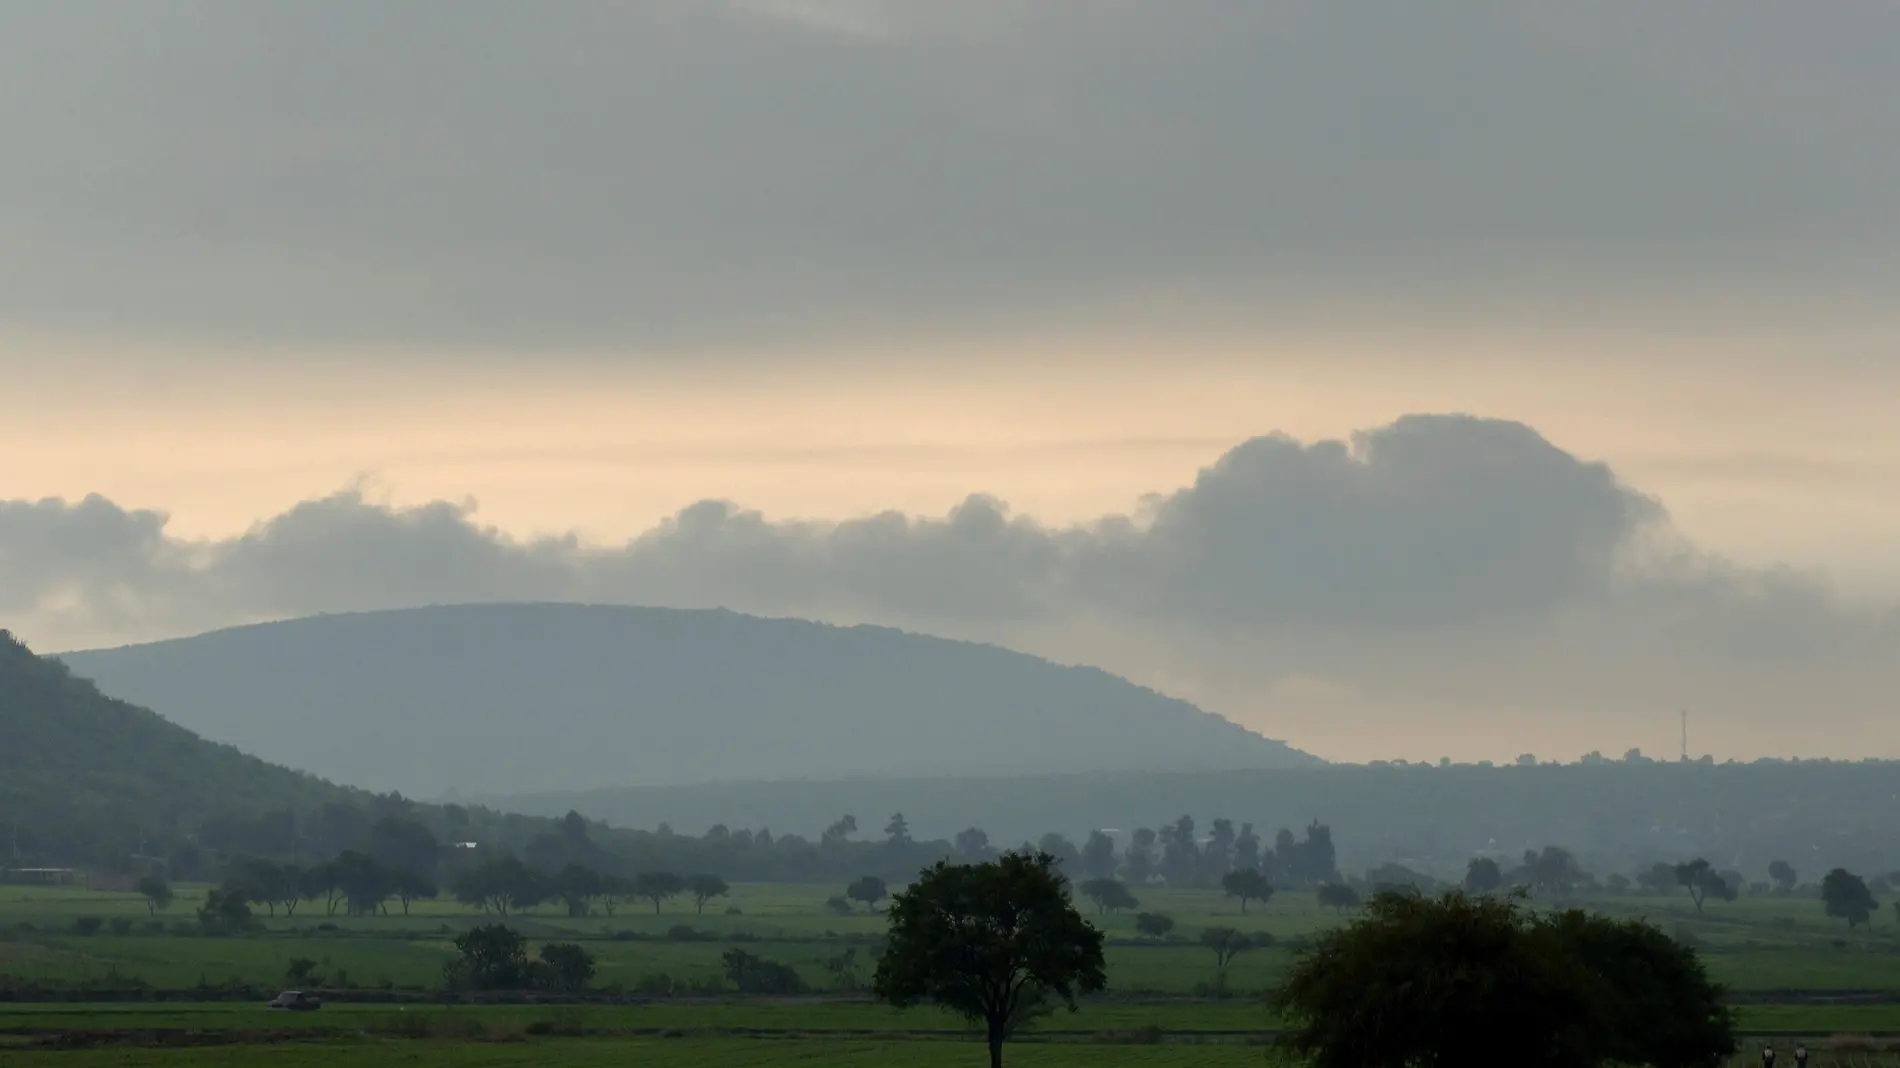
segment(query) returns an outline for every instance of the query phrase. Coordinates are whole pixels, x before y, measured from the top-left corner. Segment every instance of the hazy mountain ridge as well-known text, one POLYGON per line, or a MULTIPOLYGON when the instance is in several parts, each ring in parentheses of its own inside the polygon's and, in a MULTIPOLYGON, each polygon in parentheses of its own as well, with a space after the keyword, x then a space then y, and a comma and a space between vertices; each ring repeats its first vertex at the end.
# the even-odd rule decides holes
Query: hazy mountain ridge
POLYGON ((489 794, 702 782, 888 775, 996 775, 1127 770, 1235 770, 1316 765, 1319 760, 1204 711, 1093 668, 1067 667, 1001 648, 867 626, 844 627, 728 612, 558 604, 488 604, 321 616, 228 629, 186 639, 62 655, 75 671, 200 733, 279 762, 370 788, 425 794, 451 789, 489 794))

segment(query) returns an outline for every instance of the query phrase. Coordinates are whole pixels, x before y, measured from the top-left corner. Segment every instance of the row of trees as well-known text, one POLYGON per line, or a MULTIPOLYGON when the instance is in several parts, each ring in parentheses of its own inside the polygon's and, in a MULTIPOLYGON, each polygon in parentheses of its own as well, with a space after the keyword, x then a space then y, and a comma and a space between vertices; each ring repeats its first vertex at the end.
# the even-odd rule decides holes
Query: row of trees
MULTIPOLYGON (((1699 914, 1708 901, 1731 902, 1747 891, 1787 896, 1796 892, 1799 884, 1797 869, 1783 860, 1770 863, 1768 873, 1772 882, 1749 884, 1739 872, 1717 870, 1707 859, 1699 857, 1675 863, 1658 861, 1637 872, 1634 879, 1614 874, 1602 884, 1582 869, 1569 852, 1556 846, 1524 853, 1522 863, 1507 870, 1490 856, 1471 859, 1461 888, 1470 894, 1489 895, 1510 887, 1530 894, 1561 897, 1587 890, 1605 889, 1614 892, 1627 892, 1634 888, 1657 895, 1685 891, 1699 914)), ((1889 890, 1890 880, 1878 876, 1871 887, 1867 880, 1839 867, 1825 875, 1816 889, 1829 917, 1846 920, 1852 928, 1868 922, 1880 907, 1874 889, 1889 890)), ((1428 878, 1407 872, 1412 877, 1401 881, 1420 889, 1433 889, 1428 878)))
POLYGON ((501 858, 471 868, 458 877, 453 886, 455 898, 462 903, 504 916, 558 901, 570 917, 585 917, 597 910, 612 917, 620 906, 637 901, 649 902, 657 915, 665 902, 684 895, 693 901, 696 913, 702 913, 707 903, 730 893, 730 887, 721 876, 710 874, 681 875, 670 872, 644 872, 631 876, 599 872, 573 861, 552 873, 544 873, 515 858, 501 858))

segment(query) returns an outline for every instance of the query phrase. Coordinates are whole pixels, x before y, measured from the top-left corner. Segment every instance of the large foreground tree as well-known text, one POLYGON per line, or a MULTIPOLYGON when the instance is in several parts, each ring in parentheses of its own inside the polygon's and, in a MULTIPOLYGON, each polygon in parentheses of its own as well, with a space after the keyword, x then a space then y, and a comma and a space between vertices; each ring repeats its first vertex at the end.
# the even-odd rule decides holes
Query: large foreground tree
POLYGON ((1395 892, 1376 895, 1360 920, 1323 935, 1296 963, 1270 1002, 1290 1022, 1284 1041, 1317 1068, 1445 1068, 1488 1063, 1536 1064, 1548 1068, 1592 1068, 1611 1063, 1645 1064, 1658 1068, 1698 1068, 1720 1064, 1735 1048, 1732 1019, 1692 951, 1642 922, 1613 920, 1572 910, 1540 917, 1529 914, 1516 898, 1475 897, 1457 891, 1435 898, 1395 892))
POLYGON ((1077 995, 1104 989, 1103 934, 1076 912, 1051 854, 1006 853, 997 860, 973 864, 937 863, 891 901, 889 941, 875 972, 875 995, 901 1009, 931 1001, 985 1026, 992 1068, 1001 1068, 1003 1044, 1020 1024, 1059 1001, 1074 1011, 1077 995))

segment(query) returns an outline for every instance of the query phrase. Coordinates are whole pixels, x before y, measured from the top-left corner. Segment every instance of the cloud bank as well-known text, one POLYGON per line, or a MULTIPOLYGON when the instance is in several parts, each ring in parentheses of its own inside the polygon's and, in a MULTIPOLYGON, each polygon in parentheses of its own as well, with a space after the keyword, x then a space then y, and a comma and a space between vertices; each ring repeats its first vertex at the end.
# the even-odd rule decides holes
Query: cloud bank
POLYGON ((1236 445, 1184 487, 1148 497, 1135 512, 1068 527, 1047 527, 979 494, 939 518, 884 514, 835 522, 776 521, 726 501, 699 501, 624 545, 588 545, 573 537, 518 540, 480 524, 471 502, 391 509, 353 490, 302 503, 232 539, 195 542, 168 537, 164 514, 123 509, 103 499, 0 502, 0 620, 46 648, 176 635, 239 622, 327 612, 490 600, 554 600, 706 607, 904 626, 1101 664, 1332 755, 1370 755, 1364 731, 1377 724, 1381 743, 1468 752, 1486 733, 1497 745, 1623 737, 1680 703, 1721 703, 1735 751, 1809 741, 1824 752, 1885 744, 1852 733, 1884 710, 1900 671, 1900 628, 1893 613, 1848 611, 1799 574, 1739 569, 1699 553, 1671 533, 1663 506, 1517 423, 1421 414, 1335 442, 1265 436, 1236 445))

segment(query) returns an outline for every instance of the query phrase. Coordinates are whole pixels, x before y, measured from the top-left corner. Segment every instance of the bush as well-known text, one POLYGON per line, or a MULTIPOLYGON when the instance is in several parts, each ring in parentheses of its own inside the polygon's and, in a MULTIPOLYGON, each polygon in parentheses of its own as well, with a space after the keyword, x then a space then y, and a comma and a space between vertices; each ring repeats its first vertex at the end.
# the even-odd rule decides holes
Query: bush
POLYGON ((805 993, 806 986, 801 976, 790 965, 755 956, 743 950, 733 949, 722 955, 722 964, 727 977, 739 992, 751 994, 792 995, 805 993))
POLYGON ((854 906, 842 895, 833 895, 824 902, 824 907, 833 914, 842 915, 849 915, 855 912, 854 906))
POLYGON ((675 925, 669 929, 666 935, 667 940, 678 942, 709 942, 717 940, 717 936, 710 932, 702 932, 688 925, 675 925))
POLYGON ((103 926, 103 921, 100 917, 88 916, 78 917, 74 922, 74 931, 81 936, 95 936, 103 926))
POLYGON ((115 917, 109 923, 109 927, 113 935, 122 937, 130 934, 133 929, 133 920, 123 917, 115 917))

